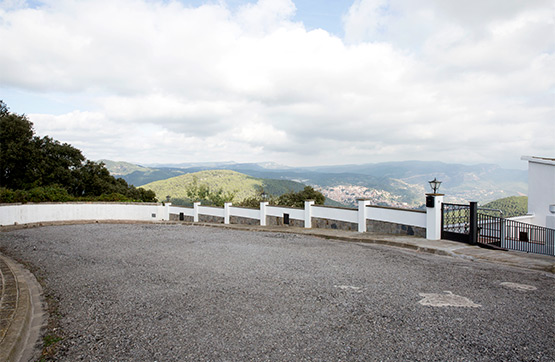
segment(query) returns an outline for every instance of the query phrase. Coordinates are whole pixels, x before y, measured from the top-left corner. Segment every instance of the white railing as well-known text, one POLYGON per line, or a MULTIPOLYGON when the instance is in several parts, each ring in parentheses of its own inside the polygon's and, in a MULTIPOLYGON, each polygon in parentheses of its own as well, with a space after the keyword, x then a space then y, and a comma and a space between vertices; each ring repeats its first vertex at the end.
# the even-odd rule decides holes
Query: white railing
POLYGON ((358 223, 358 210, 356 209, 337 208, 317 206, 312 206, 312 217, 318 218, 335 220, 340 221, 354 223, 358 223))
POLYGON ((239 207, 230 207, 230 215, 233 216, 245 218, 254 219, 260 220, 260 210, 256 209, 243 208, 239 207))
POLYGON ((369 205, 367 213, 367 220, 373 220, 380 221, 426 228, 426 213, 413 210, 384 207, 369 205))
POLYGON ((402 209, 369 206, 368 201, 364 200, 359 203, 358 209, 340 208, 314 205, 314 201, 305 201, 305 208, 296 208, 277 206, 271 206, 266 202, 262 202, 259 209, 236 207, 227 202, 224 207, 201 206, 199 202, 194 203, 193 207, 175 206, 168 203, 164 204, 144 203, 52 203, 30 204, 10 204, 0 205, 0 226, 45 222, 91 220, 122 220, 155 221, 170 220, 170 214, 174 218, 184 216, 193 217, 193 221, 198 222, 200 217, 207 216, 222 218, 222 223, 229 224, 231 216, 256 220, 261 225, 266 225, 267 217, 287 218, 304 222, 304 228, 312 228, 312 218, 327 219, 331 221, 358 224, 358 230, 362 232, 366 231, 367 220, 374 220, 426 228, 426 213, 402 209))
POLYGON ((304 209, 290 208, 286 207, 270 206, 266 206, 266 215, 276 217, 282 217, 286 214, 288 214, 290 219, 300 220, 305 221, 305 214, 304 209))

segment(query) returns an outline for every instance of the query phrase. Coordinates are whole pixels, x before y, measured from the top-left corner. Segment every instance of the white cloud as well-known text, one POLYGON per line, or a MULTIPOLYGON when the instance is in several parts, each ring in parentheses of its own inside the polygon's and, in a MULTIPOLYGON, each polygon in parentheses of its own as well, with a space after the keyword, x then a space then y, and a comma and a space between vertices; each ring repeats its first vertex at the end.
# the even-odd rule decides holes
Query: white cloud
POLYGON ((30 114, 39 134, 47 134, 83 149, 88 157, 123 159, 145 163, 196 160, 276 161, 287 164, 321 164, 412 159, 439 159, 460 162, 498 162, 518 164, 521 153, 553 157, 555 66, 554 43, 546 36, 554 27, 549 1, 460 2, 456 1, 356 0, 345 17, 345 40, 320 30, 307 31, 301 23, 292 22, 296 6, 291 0, 263 0, 231 9, 223 1, 190 8, 177 1, 109 0, 86 1, 52 0, 33 8, 3 1, 0 6, 0 38, 6 51, 0 54, 0 83, 3 89, 14 89, 46 95, 53 93, 88 100, 88 112, 81 108, 66 114, 30 114))

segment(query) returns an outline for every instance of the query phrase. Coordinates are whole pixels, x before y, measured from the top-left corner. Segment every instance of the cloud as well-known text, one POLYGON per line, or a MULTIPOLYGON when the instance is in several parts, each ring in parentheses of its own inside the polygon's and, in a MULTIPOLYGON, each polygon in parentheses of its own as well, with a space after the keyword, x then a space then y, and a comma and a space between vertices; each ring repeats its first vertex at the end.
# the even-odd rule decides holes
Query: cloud
POLYGON ((85 1, 46 1, 32 7, 19 2, 0 3, 0 38, 6 51, 0 54, 0 83, 4 89, 22 90, 36 94, 78 97, 87 107, 64 114, 31 113, 30 117, 40 134, 47 134, 83 149, 89 158, 113 158, 145 163, 197 160, 275 161, 288 164, 326 164, 412 159, 440 159, 450 162, 512 162, 518 166, 521 154, 553 155, 553 100, 555 61, 553 42, 546 36, 554 27, 549 1, 460 2, 456 1, 356 0, 344 17, 345 35, 344 40, 321 29, 308 31, 301 22, 292 21, 296 7, 292 0, 262 0, 232 8, 223 1, 193 7, 177 1, 109 0, 85 1))

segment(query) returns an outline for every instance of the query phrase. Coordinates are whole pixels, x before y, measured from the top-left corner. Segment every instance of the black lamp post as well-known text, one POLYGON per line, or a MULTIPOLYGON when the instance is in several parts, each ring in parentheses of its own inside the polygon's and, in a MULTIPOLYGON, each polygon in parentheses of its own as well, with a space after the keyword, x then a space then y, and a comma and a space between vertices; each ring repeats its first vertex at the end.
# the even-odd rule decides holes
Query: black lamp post
POLYGON ((442 182, 437 180, 435 177, 432 181, 429 181, 430 186, 433 192, 433 194, 437 194, 437 192, 439 189, 442 182))

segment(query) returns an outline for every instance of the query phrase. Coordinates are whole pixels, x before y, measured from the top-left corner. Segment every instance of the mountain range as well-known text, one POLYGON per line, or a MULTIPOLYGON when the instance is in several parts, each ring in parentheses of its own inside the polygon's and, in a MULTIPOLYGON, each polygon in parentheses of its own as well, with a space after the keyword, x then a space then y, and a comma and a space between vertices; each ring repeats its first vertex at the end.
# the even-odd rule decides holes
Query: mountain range
POLYGON ((300 167, 290 167, 269 162, 265 163, 244 163, 226 162, 138 165, 130 163, 101 160, 114 176, 121 177, 131 184, 141 186, 152 182, 199 171, 210 170, 231 170, 253 177, 267 179, 289 180, 313 186, 329 198, 350 206, 354 205, 356 198, 371 198, 374 204, 401 207, 418 207, 424 203, 424 193, 430 192, 428 181, 436 178, 442 182, 439 192, 444 193, 446 202, 461 202, 476 201, 483 203, 504 197, 527 195, 527 170, 505 169, 493 164, 464 165, 430 161, 411 161, 328 166, 300 167))

